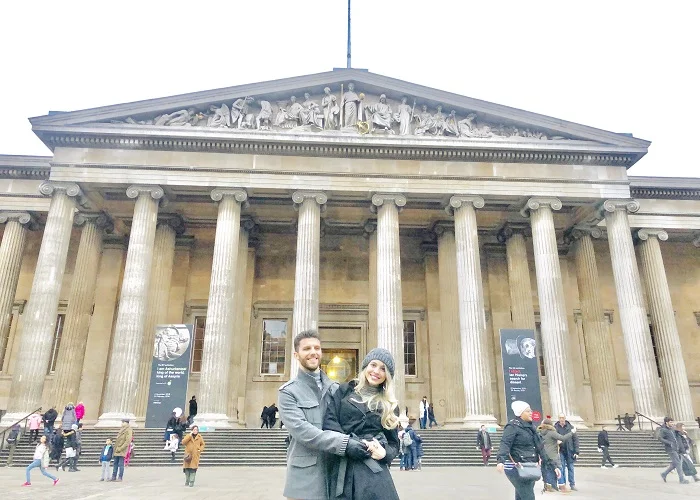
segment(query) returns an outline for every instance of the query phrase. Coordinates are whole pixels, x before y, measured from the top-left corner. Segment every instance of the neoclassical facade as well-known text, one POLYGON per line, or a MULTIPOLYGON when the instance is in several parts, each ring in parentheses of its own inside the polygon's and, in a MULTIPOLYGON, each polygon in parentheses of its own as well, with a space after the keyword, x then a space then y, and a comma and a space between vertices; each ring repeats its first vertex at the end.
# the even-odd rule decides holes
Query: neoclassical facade
POLYGON ((413 415, 423 394, 434 403, 438 420, 457 427, 504 422, 505 408, 499 338, 501 328, 535 328, 540 341, 539 362, 545 413, 564 413, 584 425, 611 422, 618 413, 637 411, 654 419, 670 413, 676 420, 693 421, 700 408, 700 179, 628 177, 627 172, 647 151, 647 141, 350 69, 133 103, 31 118, 33 130, 54 154, 48 157, 0 156, 0 405, 4 424, 37 408, 84 401, 87 423, 113 427, 126 415, 144 421, 156 324, 187 323, 195 326, 188 392, 199 399, 199 421, 218 426, 258 426, 261 408, 276 400, 277 388, 297 372, 291 352, 293 335, 307 328, 319 329, 324 343, 324 369, 341 382, 354 374, 365 352, 378 345, 395 353, 398 397, 413 415))

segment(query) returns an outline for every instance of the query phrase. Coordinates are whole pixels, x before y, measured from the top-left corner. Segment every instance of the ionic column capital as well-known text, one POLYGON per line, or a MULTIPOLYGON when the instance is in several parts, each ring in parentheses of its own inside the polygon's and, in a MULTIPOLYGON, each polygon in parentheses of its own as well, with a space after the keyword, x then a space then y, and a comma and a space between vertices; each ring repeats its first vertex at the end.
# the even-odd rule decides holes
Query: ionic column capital
POLYGON ((378 208, 386 203, 392 203, 396 205, 396 207, 400 209, 406 205, 407 200, 404 194, 398 193, 376 193, 372 195, 371 202, 372 203, 371 210, 374 212, 376 212, 378 208))
POLYGON ((154 200, 159 200, 164 199, 164 191, 162 187, 157 185, 132 185, 127 188, 126 193, 127 197, 133 199, 138 198, 142 194, 146 193, 150 195, 154 200))
POLYGON ((507 242, 511 237, 517 234, 525 236, 529 228, 529 224, 521 223, 515 223, 507 222, 502 228, 498 230, 496 237, 498 241, 502 244, 507 242))
POLYGON ((2 211, 0 214, 0 224, 4 224, 10 221, 15 221, 22 225, 30 225, 33 221, 33 217, 30 213, 26 212, 2 211))
POLYGON ((327 195, 325 193, 318 191, 295 191, 292 195, 292 200, 295 205, 301 205, 305 199, 311 198, 315 199, 316 203, 322 206, 326 204, 328 199, 327 195))
POLYGON ((87 202, 84 194, 78 184, 69 182, 45 181, 39 187, 40 194, 47 196, 52 196, 57 192, 63 192, 69 197, 75 198, 79 205, 84 206, 87 202))
POLYGON ((454 215, 455 211, 463 206, 472 205, 474 209, 479 209, 484 207, 485 203, 484 199, 480 196, 475 195, 459 194, 451 196, 448 204, 445 208, 445 211, 450 215, 454 215))
POLYGON ((431 229, 435 234, 439 237, 446 233, 446 232, 450 232, 454 234, 455 230, 454 222, 451 220, 441 220, 434 223, 431 229))
POLYGON ((641 241, 645 241, 651 238, 655 237, 661 241, 668 241, 668 234, 665 230, 657 228, 643 228, 638 230, 635 234, 637 238, 641 241))
POLYGON ((563 205, 560 199, 555 197, 533 197, 528 200, 523 207, 520 212, 523 217, 529 217, 530 212, 539 210, 540 208, 547 207, 554 211, 557 211, 561 209, 563 205))
POLYGON ((166 225, 172 228, 175 232, 177 236, 183 235, 186 229, 185 222, 181 215, 172 213, 166 213, 164 214, 159 214, 157 220, 157 225, 166 225))
POLYGON ((595 226, 592 227, 588 226, 578 225, 571 228, 564 233, 563 239, 565 244, 569 244, 582 238, 585 236, 589 236, 596 239, 604 238, 605 233, 603 228, 595 226))
POLYGON ((216 188, 211 191, 210 195, 212 200, 216 202, 221 201, 224 197, 229 196, 233 197, 237 202, 242 203, 246 202, 248 195, 246 190, 242 188, 232 187, 228 188, 216 188))
POLYGON ((619 210, 624 210, 628 213, 634 213, 640 210, 640 204, 637 200, 631 199, 610 199, 603 202, 602 207, 602 211, 612 213, 619 210))
POLYGON ((85 224, 89 221, 93 222, 97 227, 98 229, 103 230, 107 233, 111 233, 114 229, 114 224, 112 219, 106 212, 79 212, 74 217, 74 225, 81 226, 85 224))

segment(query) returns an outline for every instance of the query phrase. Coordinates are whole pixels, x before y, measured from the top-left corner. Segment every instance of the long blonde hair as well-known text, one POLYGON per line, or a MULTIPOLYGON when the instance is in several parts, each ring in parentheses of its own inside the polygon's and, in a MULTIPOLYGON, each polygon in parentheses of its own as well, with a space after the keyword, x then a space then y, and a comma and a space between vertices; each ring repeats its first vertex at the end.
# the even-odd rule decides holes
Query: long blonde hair
POLYGON ((398 402, 395 393, 393 380, 387 368, 386 373, 386 378, 383 384, 379 387, 379 391, 375 394, 369 397, 362 395, 361 391, 364 387, 369 385, 364 369, 358 375, 355 391, 361 398, 362 402, 366 404, 371 411, 379 411, 381 414, 381 423, 384 428, 390 430, 396 428, 399 423, 399 419, 396 413, 398 402))

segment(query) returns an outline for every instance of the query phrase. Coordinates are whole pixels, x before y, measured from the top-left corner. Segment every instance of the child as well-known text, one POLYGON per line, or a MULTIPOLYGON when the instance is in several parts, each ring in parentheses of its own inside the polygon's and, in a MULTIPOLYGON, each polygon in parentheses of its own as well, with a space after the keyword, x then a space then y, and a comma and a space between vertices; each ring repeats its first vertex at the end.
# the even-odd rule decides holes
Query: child
POLYGON ((125 466, 129 466, 131 458, 132 458, 134 448, 135 448, 134 442, 134 438, 132 437, 131 441, 128 448, 126 455, 124 459, 124 464, 125 466))
POLYGON ((21 486, 31 486, 30 473, 33 468, 39 467, 42 474, 52 480, 55 487, 59 480, 59 479, 47 472, 46 467, 48 466, 49 458, 48 449, 46 443, 46 436, 42 436, 38 445, 36 446, 33 457, 33 461, 28 465, 25 471, 26 477, 26 482, 21 486))
POLYGON ((171 462, 175 462, 175 453, 179 446, 179 438, 177 434, 171 432, 169 441, 166 444, 166 450, 171 452, 171 462))
POLYGON ((107 439, 99 460, 102 468, 100 481, 104 481, 109 479, 110 475, 110 462, 112 458, 113 454, 113 450, 112 443, 111 439, 107 439))

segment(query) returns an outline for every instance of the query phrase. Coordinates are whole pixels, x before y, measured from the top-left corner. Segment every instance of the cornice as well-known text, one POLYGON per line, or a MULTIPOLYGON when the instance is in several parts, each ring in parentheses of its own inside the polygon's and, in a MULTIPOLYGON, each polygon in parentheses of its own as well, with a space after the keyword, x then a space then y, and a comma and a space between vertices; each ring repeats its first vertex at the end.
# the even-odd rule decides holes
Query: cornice
POLYGON ((686 200, 700 200, 700 189, 684 188, 673 188, 651 187, 630 186, 631 197, 643 199, 663 199, 686 200))
POLYGON ((50 173, 50 161, 51 157, 42 156, 20 155, 0 155, 0 178, 25 179, 48 180, 50 173))

